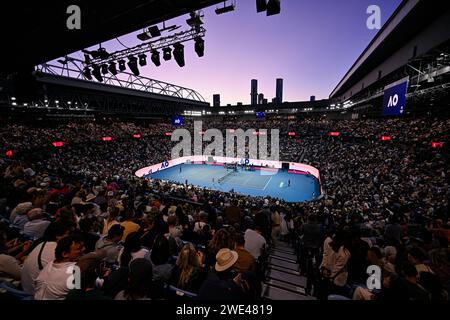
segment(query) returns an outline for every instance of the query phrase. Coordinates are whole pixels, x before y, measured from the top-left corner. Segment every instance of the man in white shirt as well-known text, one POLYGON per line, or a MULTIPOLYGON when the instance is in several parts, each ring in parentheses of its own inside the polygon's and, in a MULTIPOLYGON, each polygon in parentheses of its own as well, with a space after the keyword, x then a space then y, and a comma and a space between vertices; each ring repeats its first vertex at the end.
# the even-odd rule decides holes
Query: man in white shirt
POLYGON ((21 284, 24 291, 30 294, 35 294, 35 282, 40 272, 47 264, 55 259, 55 251, 58 240, 68 235, 70 231, 70 225, 58 222, 55 222, 50 224, 45 233, 44 238, 47 240, 39 244, 33 249, 24 262, 21 274, 21 284))
POLYGON ((36 291, 34 296, 35 300, 63 300, 71 289, 73 289, 70 285, 70 281, 69 277, 73 276, 73 269, 71 269, 82 256, 84 249, 84 245, 82 241, 79 237, 69 236, 59 240, 55 252, 55 260, 48 263, 36 279, 36 291))
POLYGON ((265 238, 261 235, 262 231, 261 227, 257 226, 256 225, 255 230, 249 229, 247 229, 244 235, 245 243, 245 249, 257 260, 266 246, 266 242, 265 238))

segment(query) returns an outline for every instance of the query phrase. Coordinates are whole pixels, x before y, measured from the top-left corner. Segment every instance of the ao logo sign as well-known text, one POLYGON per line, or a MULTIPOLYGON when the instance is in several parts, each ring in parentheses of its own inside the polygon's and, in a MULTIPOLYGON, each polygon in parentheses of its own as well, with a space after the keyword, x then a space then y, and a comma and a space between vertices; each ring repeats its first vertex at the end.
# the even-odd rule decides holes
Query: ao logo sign
POLYGON ((164 169, 169 167, 169 162, 167 161, 161 164, 161 169, 164 169))
POLYGON ((392 97, 390 97, 388 105, 388 107, 393 107, 397 106, 399 99, 399 98, 397 94, 392 97))
POLYGON ((173 118, 172 116, 172 124, 175 126, 182 126, 183 124, 183 118, 180 116, 176 117, 178 116, 174 116, 173 118))
POLYGON ((403 115, 405 111, 406 94, 407 88, 407 82, 405 82, 385 90, 384 96, 383 109, 383 114, 386 116, 390 116, 403 115))

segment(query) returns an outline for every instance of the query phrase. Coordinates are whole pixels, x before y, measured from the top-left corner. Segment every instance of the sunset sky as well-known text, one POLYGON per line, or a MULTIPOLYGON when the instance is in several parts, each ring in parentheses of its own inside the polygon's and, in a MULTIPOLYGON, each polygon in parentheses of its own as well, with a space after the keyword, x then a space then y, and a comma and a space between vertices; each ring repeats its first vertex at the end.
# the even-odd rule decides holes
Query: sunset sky
MULTIPOLYGON (((148 57, 148 66, 141 68, 141 75, 197 90, 212 105, 212 95, 218 92, 221 96, 221 104, 250 103, 250 79, 258 79, 258 92, 263 93, 270 101, 275 95, 275 78, 284 78, 284 101, 296 101, 309 100, 310 95, 315 95, 317 99, 325 99, 376 34, 378 30, 369 30, 366 26, 368 5, 379 5, 381 10, 383 24, 400 4, 401 0, 281 0, 281 14, 269 17, 262 13, 256 13, 256 2, 252 0, 237 0, 237 6, 234 12, 216 16, 214 9, 220 5, 204 8, 206 34, 205 39, 205 55, 201 59, 195 54, 193 42, 184 43, 186 66, 181 69, 173 59, 166 62, 161 58, 162 65, 158 68, 153 65, 148 57)), ((127 46, 134 46, 142 42, 135 37, 140 31, 118 38, 127 46)), ((166 25, 178 24, 182 26, 177 32, 188 29, 187 15, 166 22, 166 25)), ((125 49, 116 39, 102 44, 109 52, 125 49)), ((83 59, 81 52, 71 55, 83 59)))

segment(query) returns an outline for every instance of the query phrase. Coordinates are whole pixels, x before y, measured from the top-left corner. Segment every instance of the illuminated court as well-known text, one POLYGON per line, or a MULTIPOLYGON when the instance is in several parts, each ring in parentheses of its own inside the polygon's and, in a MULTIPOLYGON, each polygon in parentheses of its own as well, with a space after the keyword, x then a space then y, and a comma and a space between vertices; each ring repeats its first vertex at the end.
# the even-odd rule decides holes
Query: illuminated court
POLYGON ((279 198, 288 202, 303 202, 312 200, 320 195, 320 185, 316 178, 310 175, 291 173, 287 171, 279 170, 270 173, 259 170, 251 171, 247 171, 240 169, 236 172, 223 166, 202 164, 181 164, 167 169, 156 172, 146 176, 154 179, 167 180, 179 183, 185 183, 187 179, 189 184, 209 189, 227 192, 233 190, 241 194, 251 196, 279 198))

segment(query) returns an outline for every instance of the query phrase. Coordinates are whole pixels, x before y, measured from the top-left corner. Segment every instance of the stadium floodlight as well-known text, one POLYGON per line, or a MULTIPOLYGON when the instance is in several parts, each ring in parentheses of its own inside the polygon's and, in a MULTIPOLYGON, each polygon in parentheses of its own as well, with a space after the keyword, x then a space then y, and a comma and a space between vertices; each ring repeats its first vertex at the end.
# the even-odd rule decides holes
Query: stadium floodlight
POLYGON ((152 61, 157 67, 161 65, 160 58, 160 52, 157 50, 152 50, 151 61, 152 59, 152 61))
POLYGON ((106 64, 102 64, 101 67, 101 71, 103 75, 105 75, 109 72, 108 69, 108 65, 106 64))
POLYGON ((122 59, 118 61, 119 65, 119 69, 121 73, 122 72, 126 70, 125 60, 122 59))
POLYGON ((278 14, 281 12, 280 0, 268 0, 266 13, 267 11, 267 16, 270 16, 278 14))
MULTIPOLYGON (((86 50, 82 50, 85 54, 89 54, 91 55, 93 59, 99 59, 104 60, 109 58, 110 56, 110 55, 106 50, 105 48, 100 48, 97 50, 92 51, 86 50)), ((85 57, 86 59, 86 56, 85 57)))
POLYGON ((171 60, 172 56, 172 49, 169 47, 165 47, 167 48, 163 48, 163 58, 166 62, 167 61, 171 60))
POLYGON ((197 37, 196 39, 195 37, 195 51, 199 57, 203 57, 204 55, 204 41, 201 37, 197 37))
POLYGON ((215 11, 216 14, 218 15, 233 11, 235 10, 235 3, 233 3, 230 5, 226 6, 226 1, 224 1, 224 7, 218 8, 215 11))
MULTIPOLYGON (((86 67, 85 69, 84 67, 83 74, 85 78, 85 79, 92 80, 92 76, 91 71, 89 67, 86 67)), ((47 102, 46 100, 45 102, 47 102)))
POLYGON ((139 65, 142 66, 142 67, 147 65, 146 54, 142 53, 143 54, 138 55, 139 61, 139 65))
POLYGON ((85 60, 85 64, 90 64, 91 62, 90 55, 86 53, 84 54, 85 60))
POLYGON ((149 28, 148 31, 150 33, 151 37, 157 37, 161 36, 161 32, 158 27, 159 26, 153 26, 149 28))
POLYGON ((257 12, 260 13, 258 12, 263 12, 267 10, 267 0, 256 0, 257 12))
POLYGON ((146 41, 151 39, 151 36, 149 32, 147 31, 137 35, 137 38, 142 41, 146 41))
POLYGON ((184 45, 180 44, 182 43, 177 43, 175 44, 174 45, 174 53, 173 51, 174 58, 177 63, 180 67, 184 67, 185 66, 184 49, 184 45))
POLYGON ((101 69, 99 65, 95 65, 93 68, 92 74, 99 82, 103 82, 103 78, 101 73, 101 69))
POLYGON ((116 66, 116 64, 113 60, 112 63, 111 61, 108 67, 109 72, 113 75, 117 75, 118 73, 116 66))
POLYGON ((204 24, 204 19, 203 21, 204 16, 194 12, 191 12, 190 14, 190 18, 186 20, 186 22, 189 26, 194 27, 198 27, 203 24, 204 24))
POLYGON ((99 48, 97 51, 99 58, 103 60, 107 59, 111 56, 110 55, 106 50, 105 48, 99 48))
POLYGON ((85 51, 87 52, 91 55, 93 59, 98 59, 99 57, 99 55, 97 51, 95 50, 93 51, 85 51))
POLYGON ((135 76, 139 76, 140 74, 140 72, 138 66, 138 59, 134 56, 129 56, 128 58, 129 60, 127 64, 129 68, 135 76))
POLYGON ((142 41, 146 41, 151 39, 152 38, 161 36, 161 32, 158 27, 159 26, 153 26, 149 28, 148 29, 148 30, 142 33, 137 35, 137 38, 142 41))

